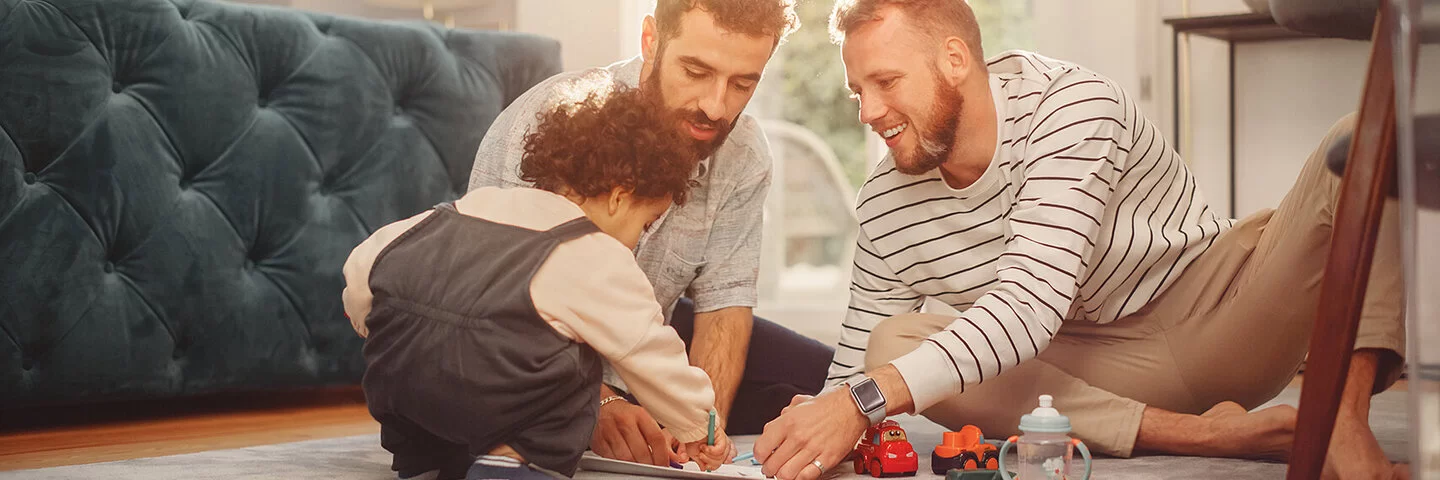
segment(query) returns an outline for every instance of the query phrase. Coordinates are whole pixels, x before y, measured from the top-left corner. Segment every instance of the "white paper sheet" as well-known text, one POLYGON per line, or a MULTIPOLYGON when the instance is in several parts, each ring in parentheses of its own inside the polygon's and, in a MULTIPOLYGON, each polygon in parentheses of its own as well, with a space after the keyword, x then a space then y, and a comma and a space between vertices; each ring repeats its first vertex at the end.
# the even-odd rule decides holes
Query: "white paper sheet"
POLYGON ((764 478, 760 466, 738 465, 731 464, 720 466, 718 470, 713 472, 702 472, 694 462, 686 463, 683 469, 657 466, 604 458, 587 451, 582 457, 579 465, 581 469, 587 470, 657 478, 698 479, 751 479, 764 478))

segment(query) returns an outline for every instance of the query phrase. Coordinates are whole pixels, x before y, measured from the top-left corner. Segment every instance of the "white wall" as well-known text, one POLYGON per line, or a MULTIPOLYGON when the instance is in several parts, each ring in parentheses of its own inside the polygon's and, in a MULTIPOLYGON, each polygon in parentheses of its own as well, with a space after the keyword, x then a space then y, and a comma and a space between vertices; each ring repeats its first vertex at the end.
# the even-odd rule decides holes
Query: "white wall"
POLYGON ((1047 56, 1080 64, 1112 79, 1139 101, 1147 101, 1141 97, 1142 75, 1140 68, 1137 9, 1139 5, 1151 3, 1145 0, 1091 0, 1082 2, 1073 0, 1034 0, 1032 24, 1036 52, 1047 56))
MULTIPOLYGON (((1153 1, 1149 0, 1034 0, 1033 32, 1037 52, 1088 67, 1114 80, 1131 95, 1147 118, 1161 128, 1174 146, 1178 136, 1174 129, 1172 41, 1170 29, 1161 20, 1181 14, 1180 0, 1153 1)), ((1189 50, 1196 74, 1193 78, 1205 81, 1191 82, 1191 120, 1178 153, 1186 159, 1213 208, 1228 212, 1229 131, 1224 122, 1228 119, 1228 84, 1224 77, 1228 59, 1224 43, 1201 38, 1193 41, 1189 50)), ((1204 0, 1191 2, 1190 15, 1204 15, 1247 11, 1241 0, 1204 0)))
POLYGON ((1165 126, 1173 145, 1178 145, 1177 151, 1187 162, 1196 178, 1199 189, 1213 209, 1223 212, 1230 212, 1229 113, 1228 48, 1225 42, 1202 37, 1181 38, 1178 56, 1181 62, 1180 92, 1189 92, 1180 96, 1181 119, 1178 126, 1175 121, 1176 96, 1174 70, 1177 58, 1172 30, 1162 22, 1167 18, 1241 13, 1249 11, 1244 2, 1237 0, 1167 0, 1151 13, 1157 15, 1148 20, 1151 43, 1157 45, 1151 65, 1163 98, 1156 108, 1164 118, 1149 117, 1165 126))
POLYGON ((1357 110, 1369 51, 1369 43, 1335 39, 1307 39, 1240 46, 1237 51, 1236 70, 1236 213, 1241 216, 1279 205, 1304 163, 1333 124, 1347 114, 1357 110))
POLYGON ((555 38, 561 42, 563 69, 571 70, 602 66, 638 54, 639 30, 639 18, 652 10, 647 8, 641 11, 634 0, 518 0, 516 6, 516 30, 555 38))
MULTIPOLYGON (((1258 210, 1277 206, 1293 184, 1301 167, 1336 120, 1357 109, 1369 52, 1369 42, 1328 39, 1303 39, 1272 42, 1244 43, 1235 46, 1235 217, 1244 217, 1258 210)), ((1211 205, 1222 212, 1229 211, 1229 114, 1228 52, 1226 42, 1195 36, 1190 40, 1189 109, 1182 112, 1181 154, 1189 163, 1211 205)), ((1190 15, 1208 15, 1247 12, 1244 2, 1192 1, 1190 15)), ((1166 77, 1161 88, 1170 91, 1170 30, 1163 26, 1156 31, 1161 57, 1154 75, 1166 77)), ((1440 52, 1431 47, 1426 49, 1421 60, 1422 78, 1440 71, 1440 52)), ((1180 0, 1167 0, 1159 12, 1161 18, 1180 15, 1180 0)), ((1421 97, 1420 105, 1429 109, 1440 108, 1432 90, 1421 97)), ((1168 97, 1161 107, 1167 111, 1163 124, 1171 123, 1168 97)))
MULTIPOLYGON (((1330 39, 1316 39, 1259 44, 1246 47, 1237 62, 1237 211, 1242 215, 1279 204, 1287 189, 1282 187, 1293 183, 1305 161, 1335 121, 1347 114, 1358 111, 1370 46, 1367 42, 1330 39)), ((1419 78, 1440 78, 1440 49, 1431 46, 1422 51, 1419 78)), ((1434 111, 1440 107, 1434 88, 1421 87, 1416 103, 1421 111, 1434 111)))
MULTIPOLYGON (((433 20, 441 24, 447 16, 453 15, 456 26, 461 27, 518 31, 550 37, 561 42, 563 69, 574 70, 607 65, 639 54, 639 36, 643 17, 653 12, 654 0, 475 0, 454 11, 436 11, 433 20)), ((377 19, 422 19, 421 0, 414 0, 416 8, 394 8, 374 5, 362 0, 229 0, 234 2, 285 6, 310 11, 377 19)), ((385 5, 405 3, 392 0, 382 0, 385 5)))
MULTIPOLYGON (((1243 0, 1033 0, 1035 49, 1041 54, 1081 64, 1114 79, 1138 101, 1145 115, 1162 128, 1188 164, 1212 207, 1222 212, 1231 212, 1230 164, 1229 47, 1225 42, 1197 36, 1181 40, 1180 58, 1189 58, 1189 72, 1182 71, 1181 130, 1175 125, 1174 55, 1171 29, 1163 23, 1164 18, 1242 13, 1251 11, 1243 0)), ((1311 39, 1236 45, 1235 216, 1240 217, 1278 204, 1298 175, 1300 167, 1334 121, 1357 108, 1369 43, 1340 40, 1311 39)), ((1439 53, 1426 50, 1421 62, 1422 73, 1440 67, 1439 53)), ((1429 93, 1420 102, 1426 109, 1440 109, 1440 99, 1429 93)))
POLYGON ((620 56, 616 59, 631 58, 640 54, 640 36, 644 17, 653 14, 656 0, 618 0, 620 4, 620 26, 619 30, 620 56))

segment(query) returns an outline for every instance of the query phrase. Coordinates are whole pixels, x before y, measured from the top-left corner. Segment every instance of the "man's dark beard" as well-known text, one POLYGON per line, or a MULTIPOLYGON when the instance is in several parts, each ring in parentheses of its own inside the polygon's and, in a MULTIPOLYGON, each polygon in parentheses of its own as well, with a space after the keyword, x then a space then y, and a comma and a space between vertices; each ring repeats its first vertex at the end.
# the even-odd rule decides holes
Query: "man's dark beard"
MULTIPOLYGON (((932 71, 937 87, 937 92, 933 101, 929 121, 933 123, 916 132, 918 144, 913 154, 907 155, 894 151, 896 168, 899 172, 909 175, 919 175, 930 171, 945 163, 954 148, 958 123, 964 100, 960 93, 949 87, 938 71, 932 71)), ((913 117, 911 127, 916 128, 913 117)))
MULTIPOLYGON (((708 158, 715 153, 728 137, 738 119, 738 115, 728 121, 722 120, 718 121, 712 120, 703 112, 698 109, 682 108, 672 111, 673 115, 677 118, 686 120, 702 128, 714 128, 717 132, 716 136, 708 141, 693 140, 688 131, 681 132, 688 138, 692 139, 701 158, 708 158)), ((643 82, 642 91, 648 91, 652 98, 666 106, 659 80, 661 68, 661 61, 657 58, 652 68, 650 77, 643 82)), ((663 55, 663 46, 658 55, 663 55)))

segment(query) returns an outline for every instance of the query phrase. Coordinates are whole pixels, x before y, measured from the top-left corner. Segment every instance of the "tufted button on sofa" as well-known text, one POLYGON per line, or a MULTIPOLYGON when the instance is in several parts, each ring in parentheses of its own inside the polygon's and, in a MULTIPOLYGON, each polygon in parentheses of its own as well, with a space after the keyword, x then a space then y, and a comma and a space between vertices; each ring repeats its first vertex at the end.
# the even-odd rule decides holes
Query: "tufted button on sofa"
POLYGON ((0 409, 201 393, 357 383, 363 371, 361 346, 341 308, 341 267, 350 250, 377 228, 463 194, 476 148, 497 113, 527 89, 560 69, 558 42, 524 34, 450 30, 427 24, 370 21, 203 0, 0 0, 0 409))

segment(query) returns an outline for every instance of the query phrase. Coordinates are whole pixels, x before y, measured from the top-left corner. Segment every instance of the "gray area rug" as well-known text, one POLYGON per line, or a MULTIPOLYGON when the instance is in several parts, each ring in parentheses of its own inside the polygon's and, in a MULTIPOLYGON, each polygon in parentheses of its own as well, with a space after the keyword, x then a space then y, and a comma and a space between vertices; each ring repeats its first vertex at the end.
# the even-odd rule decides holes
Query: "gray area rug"
MULTIPOLYGON (((93 464, 7 472, 0 472, 0 479, 53 480, 64 479, 141 479, 147 480, 192 479, 336 479, 379 480, 395 478, 389 470, 389 455, 380 447, 377 435, 357 436, 93 464)), ((1147 456, 1128 459, 1103 458, 1095 461, 1092 479, 1268 479, 1283 478, 1286 465, 1266 462, 1190 457, 1147 456)), ((1407 394, 1402 391, 1390 391, 1375 397, 1372 407, 1371 423, 1382 446, 1394 461, 1405 461, 1408 450, 1407 394)), ((896 419, 904 426, 921 459, 919 478, 944 478, 929 474, 929 453, 938 442, 943 428, 920 417, 901 416, 896 419)), ((1296 404, 1300 390, 1291 387, 1269 404, 1296 404)), ((582 471, 576 479, 608 479, 627 478, 622 475, 582 471)), ((847 464, 832 472, 834 478, 870 478, 855 475, 847 464)), ((755 436, 735 437, 741 452, 749 451, 755 436)))

